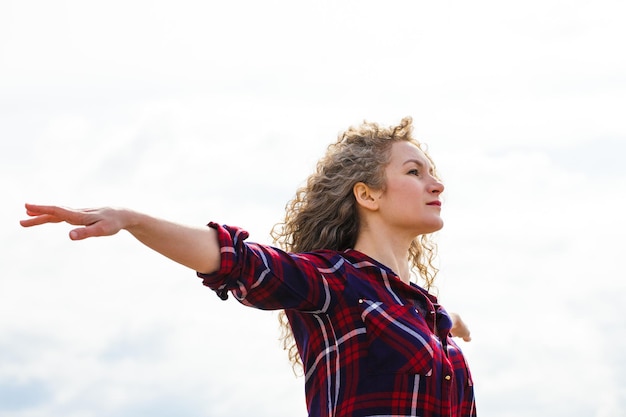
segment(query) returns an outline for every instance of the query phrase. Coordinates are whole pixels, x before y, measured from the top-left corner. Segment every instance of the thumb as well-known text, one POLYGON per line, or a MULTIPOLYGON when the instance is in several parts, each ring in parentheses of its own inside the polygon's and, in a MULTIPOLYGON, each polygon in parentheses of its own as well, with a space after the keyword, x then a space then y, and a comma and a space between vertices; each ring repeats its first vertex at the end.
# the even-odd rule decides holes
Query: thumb
POLYGON ((78 228, 70 231, 69 234, 70 239, 75 241, 78 240, 82 240, 86 238, 87 237, 84 232, 84 228, 78 228))
POLYGON ((84 240, 84 239, 96 236, 100 236, 102 234, 98 234, 99 228, 92 226, 87 226, 74 229, 69 232, 69 236, 71 240, 84 240))

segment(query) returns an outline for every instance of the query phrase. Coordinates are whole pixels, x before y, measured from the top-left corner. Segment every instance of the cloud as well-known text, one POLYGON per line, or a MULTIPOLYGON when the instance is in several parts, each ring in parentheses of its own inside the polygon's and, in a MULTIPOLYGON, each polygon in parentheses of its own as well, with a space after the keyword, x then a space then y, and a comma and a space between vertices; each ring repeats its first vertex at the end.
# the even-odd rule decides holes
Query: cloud
POLYGON ((35 408, 45 403, 49 400, 50 396, 47 386, 40 381, 0 381, 0 412, 18 412, 24 410, 35 408))
POLYGON ((294 378, 278 342, 276 315, 222 302, 190 272, 142 248, 126 234, 82 242, 67 240, 68 227, 57 225, 27 231, 18 227, 24 201, 80 206, 125 205, 185 223, 202 225, 211 220, 240 225, 251 231, 251 240, 269 243, 268 230, 282 217, 284 205, 340 130, 366 119, 391 125, 407 114, 414 117, 417 137, 427 142, 445 181, 444 230, 440 232, 440 297, 446 307, 460 312, 473 329, 474 341, 463 345, 474 374, 480 414, 517 417, 530 415, 618 417, 626 410, 623 351, 626 322, 619 314, 624 294, 622 251, 625 173, 620 158, 624 151, 624 56, 615 52, 624 36, 622 3, 605 0, 598 2, 535 2, 514 5, 491 1, 420 4, 413 2, 322 2, 306 6, 290 2, 177 3, 175 8, 164 2, 107 3, 106 7, 81 2, 12 4, 0 16, 0 180, 6 204, 1 206, 4 260, 0 265, 0 372, 0 415, 25 416, 191 415, 304 415, 303 380, 294 378))

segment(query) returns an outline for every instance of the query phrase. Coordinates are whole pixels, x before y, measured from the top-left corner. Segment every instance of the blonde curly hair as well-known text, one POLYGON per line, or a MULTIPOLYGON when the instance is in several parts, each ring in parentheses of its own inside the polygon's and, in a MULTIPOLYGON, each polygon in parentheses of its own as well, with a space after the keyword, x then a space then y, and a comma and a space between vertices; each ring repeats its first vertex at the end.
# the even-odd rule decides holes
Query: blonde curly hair
MULTIPOLYGON (((434 163, 427 153, 425 147, 412 137, 412 119, 405 116, 397 126, 384 127, 374 123, 365 121, 359 126, 351 127, 339 135, 337 141, 328 146, 326 154, 318 161, 315 172, 308 177, 306 184, 297 190, 294 198, 287 203, 284 221, 275 225, 270 233, 274 242, 288 252, 306 252, 323 249, 342 251, 353 248, 358 235, 360 222, 353 190, 355 183, 362 182, 375 189, 385 190, 385 168, 390 158, 391 145, 396 142, 405 141, 413 143, 423 151, 434 169, 434 163)), ((418 273, 426 289, 431 289, 438 270, 433 264, 436 253, 436 245, 429 234, 416 237, 410 245, 408 259, 413 271, 418 273)), ((281 340, 295 371, 302 365, 292 331, 284 311, 279 314, 281 330, 281 340)))

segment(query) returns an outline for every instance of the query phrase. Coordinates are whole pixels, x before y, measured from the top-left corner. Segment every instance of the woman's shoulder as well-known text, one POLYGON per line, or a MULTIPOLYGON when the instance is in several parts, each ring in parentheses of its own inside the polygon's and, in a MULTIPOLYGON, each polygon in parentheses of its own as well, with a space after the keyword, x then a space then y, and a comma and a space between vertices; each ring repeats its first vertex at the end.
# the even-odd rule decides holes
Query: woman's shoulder
POLYGON ((346 269, 353 270, 357 269, 366 271, 371 268, 378 270, 382 269, 391 271, 385 266, 361 252, 349 249, 343 251, 323 249, 308 252, 291 254, 291 255, 304 260, 316 266, 322 272, 326 272, 345 271, 346 269))
POLYGON ((321 249, 307 252, 293 253, 292 254, 293 257, 308 261, 317 266, 322 267, 328 267, 337 263, 345 261, 342 255, 342 252, 334 250, 321 249))

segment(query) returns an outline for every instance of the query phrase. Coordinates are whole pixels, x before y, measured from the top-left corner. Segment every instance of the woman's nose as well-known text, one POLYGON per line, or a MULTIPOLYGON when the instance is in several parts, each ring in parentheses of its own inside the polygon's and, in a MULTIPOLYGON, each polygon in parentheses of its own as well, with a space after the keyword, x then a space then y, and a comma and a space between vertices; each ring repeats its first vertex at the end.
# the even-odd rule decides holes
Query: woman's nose
POLYGON ((434 181, 432 185, 431 186, 431 192, 435 194, 440 194, 444 191, 445 187, 444 187, 443 183, 436 179, 434 179, 434 181))

